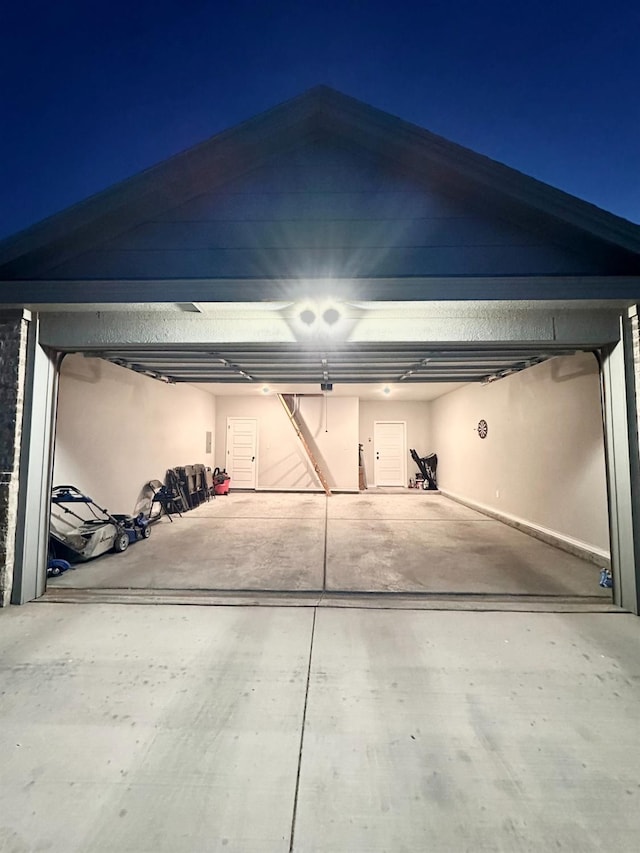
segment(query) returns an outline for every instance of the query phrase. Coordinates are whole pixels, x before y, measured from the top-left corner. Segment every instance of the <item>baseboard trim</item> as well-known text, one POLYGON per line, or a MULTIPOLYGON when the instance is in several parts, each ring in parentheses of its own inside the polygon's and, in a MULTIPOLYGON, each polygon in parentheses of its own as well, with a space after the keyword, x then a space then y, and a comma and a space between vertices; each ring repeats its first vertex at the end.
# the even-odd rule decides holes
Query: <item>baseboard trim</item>
POLYGON ((552 530, 517 517, 448 491, 440 489, 442 495, 456 502, 489 516, 544 542, 580 558, 602 567, 610 567, 610 553, 584 542, 561 534, 552 530))

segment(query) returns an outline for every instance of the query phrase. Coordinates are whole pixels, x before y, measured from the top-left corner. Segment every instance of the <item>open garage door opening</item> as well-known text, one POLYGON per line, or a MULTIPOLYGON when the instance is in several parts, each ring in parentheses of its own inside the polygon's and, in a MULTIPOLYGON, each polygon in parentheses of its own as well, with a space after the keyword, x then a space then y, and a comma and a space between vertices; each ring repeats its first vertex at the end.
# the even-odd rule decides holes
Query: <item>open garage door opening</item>
POLYGON ((333 347, 255 344, 113 348, 67 354, 61 368, 53 484, 73 484, 112 512, 134 514, 146 483, 164 481, 168 469, 195 464, 229 470, 231 491, 153 524, 151 537, 121 552, 83 563, 49 581, 49 589, 248 592, 512 597, 610 602, 612 590, 599 584, 609 565, 609 528, 599 369, 594 353, 575 347, 455 346, 381 342, 333 347), (420 457, 437 454, 437 490, 411 488, 421 476, 410 450, 420 457), (281 394, 288 400, 302 436, 288 417, 281 394))

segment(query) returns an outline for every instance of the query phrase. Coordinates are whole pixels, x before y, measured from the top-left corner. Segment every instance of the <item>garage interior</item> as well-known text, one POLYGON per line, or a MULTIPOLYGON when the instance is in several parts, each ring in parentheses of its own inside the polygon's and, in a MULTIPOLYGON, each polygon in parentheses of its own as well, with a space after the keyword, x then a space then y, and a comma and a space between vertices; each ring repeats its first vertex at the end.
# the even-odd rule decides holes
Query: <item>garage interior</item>
MULTIPOLYGON (((178 465, 201 463, 230 470, 232 492, 153 525, 151 539, 86 563, 48 582, 49 593, 64 597, 76 590, 242 594, 321 594, 497 597, 610 603, 612 590, 599 586, 601 569, 610 565, 605 457, 598 363, 594 353, 564 346, 437 347, 397 342, 351 345, 327 341, 326 323, 323 331, 303 344, 240 344, 205 349, 174 346, 77 352, 66 355, 61 366, 53 479, 54 485, 73 484, 112 512, 133 513, 144 484, 178 465), (227 431, 235 420, 255 422, 254 467, 249 473, 231 454, 227 431), (407 487, 417 472, 409 451, 438 454, 438 493, 407 487), (390 473, 378 465, 380 424, 398 425, 402 443, 400 465, 390 473), (303 434, 332 491, 328 497, 278 398, 279 393, 293 393, 303 434), (367 488, 359 489, 359 443, 367 488)), ((240 322, 269 309, 293 327, 310 307, 303 303, 285 306, 198 306, 199 312, 232 315, 240 322)), ((335 303, 332 325, 353 326, 374 305, 335 303)), ((384 309, 417 313, 416 304, 384 309)), ((322 305, 312 312, 319 320, 329 309, 322 305)))

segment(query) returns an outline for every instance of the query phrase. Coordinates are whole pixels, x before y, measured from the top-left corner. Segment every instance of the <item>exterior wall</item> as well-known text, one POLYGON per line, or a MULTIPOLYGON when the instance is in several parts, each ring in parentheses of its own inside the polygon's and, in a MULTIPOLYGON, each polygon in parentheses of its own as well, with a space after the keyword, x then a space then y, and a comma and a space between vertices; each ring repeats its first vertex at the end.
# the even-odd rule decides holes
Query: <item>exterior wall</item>
POLYGON ((416 468, 409 451, 413 447, 421 457, 431 452, 430 404, 426 402, 396 402, 392 400, 364 401, 360 401, 360 442, 363 446, 365 468, 368 485, 374 485, 374 421, 392 420, 405 421, 407 426, 407 466, 408 478, 415 476, 416 468))
POLYGON ((266 165, 212 188, 201 180, 197 194, 187 202, 169 209, 152 208, 132 229, 50 267, 21 270, 21 276, 61 280, 90 278, 152 280, 167 278, 246 278, 373 277, 562 274, 598 274, 605 269, 585 252, 574 252, 539 234, 514 225, 506 211, 498 215, 490 210, 486 197, 472 210, 467 196, 456 198, 433 178, 429 186, 361 149, 352 150, 335 142, 315 143, 276 156, 266 165))
POLYGON ((431 406, 435 449, 439 457, 439 485, 443 491, 557 537, 566 543, 602 556, 609 553, 608 513, 602 419, 597 362, 592 354, 582 353, 572 357, 557 358, 486 386, 474 384, 435 400, 431 406), (477 425, 481 418, 488 422, 488 437, 482 441, 478 436, 477 425))
MULTIPOLYGON (((257 477, 257 489, 315 491, 322 489, 304 449, 276 396, 217 397, 216 466, 225 467, 227 417, 254 417, 258 420, 257 477)), ((325 421, 325 398, 320 396, 300 398, 300 419, 307 442, 333 490, 358 491, 358 399, 354 397, 327 397, 325 421)))
POLYGON ((0 319, 0 528, 0 606, 5 606, 9 603, 12 589, 17 515, 21 433, 23 412, 27 332, 28 322, 20 317, 12 319, 0 319))
POLYGON ((164 480, 166 469, 179 465, 198 463, 213 466, 214 452, 205 453, 206 431, 215 432, 215 396, 181 384, 169 385, 101 360, 71 355, 65 358, 61 368, 54 467, 54 485, 72 484, 114 512, 132 513, 141 489, 151 479, 164 480))

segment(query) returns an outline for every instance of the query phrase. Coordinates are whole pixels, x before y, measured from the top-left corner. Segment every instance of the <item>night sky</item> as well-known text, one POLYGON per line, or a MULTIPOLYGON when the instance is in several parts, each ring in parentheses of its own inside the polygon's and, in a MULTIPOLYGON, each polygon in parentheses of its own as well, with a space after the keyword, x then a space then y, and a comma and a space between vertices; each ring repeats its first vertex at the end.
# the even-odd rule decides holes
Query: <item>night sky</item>
POLYGON ((2 108, 0 118, 0 235, 4 237, 322 82, 563 189, 640 224, 640 5, 636 2, 562 0, 520 3, 516 0, 423 0, 419 2, 264 2, 192 0, 130 0, 105 3, 26 0, 0 8, 0 71, 2 108))

